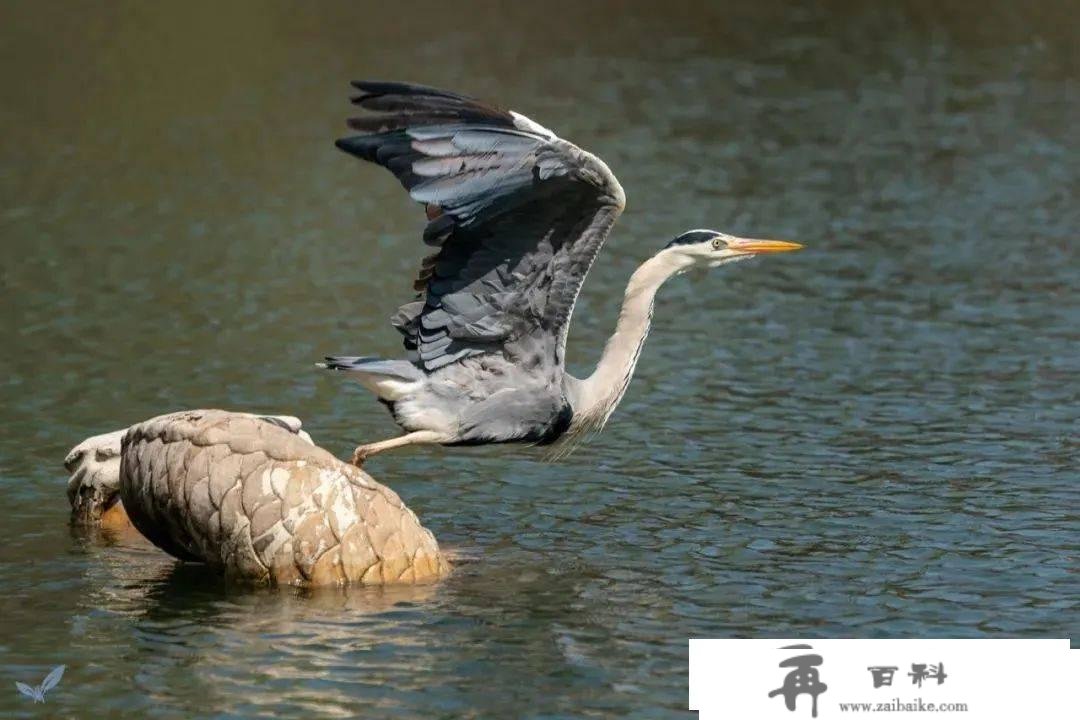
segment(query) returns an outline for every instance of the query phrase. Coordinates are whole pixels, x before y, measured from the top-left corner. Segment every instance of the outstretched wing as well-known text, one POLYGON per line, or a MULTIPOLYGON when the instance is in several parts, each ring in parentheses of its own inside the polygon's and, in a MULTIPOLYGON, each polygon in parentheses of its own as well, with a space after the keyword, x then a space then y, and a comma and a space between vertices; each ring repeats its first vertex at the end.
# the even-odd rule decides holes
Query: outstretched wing
POLYGON ((20 693, 32 699, 36 697, 36 689, 25 683, 17 681, 15 681, 15 685, 20 693))
POLYGON ((40 689, 43 694, 56 686, 60 681, 66 668, 66 665, 60 665, 53 668, 53 670, 45 677, 40 686, 40 689))
POLYGON ((352 100, 367 113, 348 122, 360 134, 337 141, 338 148, 391 170, 414 199, 426 206, 428 222, 422 239, 436 250, 424 259, 414 287, 419 299, 401 307, 393 319, 414 362, 429 372, 471 355, 501 350, 521 362, 562 363, 568 323, 583 280, 625 201, 621 186, 603 162, 519 114, 490 107, 467 97, 418 85, 383 82, 355 82, 361 94, 352 100))

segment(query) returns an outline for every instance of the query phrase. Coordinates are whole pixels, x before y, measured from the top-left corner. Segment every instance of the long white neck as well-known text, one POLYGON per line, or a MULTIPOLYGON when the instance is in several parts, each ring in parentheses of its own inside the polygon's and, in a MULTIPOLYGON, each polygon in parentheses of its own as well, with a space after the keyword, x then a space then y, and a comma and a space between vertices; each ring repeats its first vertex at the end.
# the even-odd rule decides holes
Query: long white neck
POLYGON ((682 253, 665 250, 646 261, 633 273, 627 285, 621 310, 614 333, 608 340, 595 370, 588 378, 578 381, 572 399, 574 415, 572 427, 580 431, 594 431, 602 428, 626 392, 650 327, 656 293, 664 281, 693 265, 693 261, 682 253))

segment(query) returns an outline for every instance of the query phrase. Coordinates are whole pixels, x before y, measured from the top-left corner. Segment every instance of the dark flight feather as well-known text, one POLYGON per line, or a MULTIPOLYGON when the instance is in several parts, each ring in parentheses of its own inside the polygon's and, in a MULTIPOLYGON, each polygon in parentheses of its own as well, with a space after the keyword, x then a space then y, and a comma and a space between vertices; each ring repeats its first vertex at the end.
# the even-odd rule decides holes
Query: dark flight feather
POLYGON ((421 292, 421 301, 402 306, 391 322, 403 334, 410 357, 429 372, 468 356, 492 351, 550 353, 552 362, 561 363, 566 325, 581 283, 624 203, 621 186, 601 161, 522 117, 455 93, 407 83, 362 81, 352 83, 362 93, 351 100, 366 113, 347 122, 359 134, 337 140, 339 149, 389 169, 415 200, 423 204, 428 221, 422 240, 437 251, 424 259, 412 289, 421 292))

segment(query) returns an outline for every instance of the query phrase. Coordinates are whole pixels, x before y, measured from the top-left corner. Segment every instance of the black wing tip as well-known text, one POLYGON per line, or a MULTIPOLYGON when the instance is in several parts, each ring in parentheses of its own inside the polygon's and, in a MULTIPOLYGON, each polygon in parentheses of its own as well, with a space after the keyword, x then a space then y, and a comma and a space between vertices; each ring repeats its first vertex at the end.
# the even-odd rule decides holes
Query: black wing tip
POLYGON ((417 83, 379 80, 356 80, 350 85, 362 93, 351 97, 351 102, 371 114, 349 120, 354 129, 364 132, 375 132, 398 129, 414 125, 427 125, 470 122, 481 124, 512 127, 514 123, 513 116, 506 110, 469 96, 417 83))
POLYGON ((354 137, 346 137, 335 140, 334 144, 336 148, 350 155, 364 159, 367 159, 363 149, 362 140, 365 138, 353 136, 354 137))
POLYGON ((405 81, 377 80, 353 80, 349 85, 365 94, 358 98, 354 98, 354 102, 370 97, 394 94, 395 95, 423 95, 445 97, 475 102, 474 98, 420 83, 405 81))
POLYGON ((377 154, 380 142, 377 136, 367 135, 355 135, 337 139, 334 144, 336 148, 353 156, 373 162, 377 160, 377 154))

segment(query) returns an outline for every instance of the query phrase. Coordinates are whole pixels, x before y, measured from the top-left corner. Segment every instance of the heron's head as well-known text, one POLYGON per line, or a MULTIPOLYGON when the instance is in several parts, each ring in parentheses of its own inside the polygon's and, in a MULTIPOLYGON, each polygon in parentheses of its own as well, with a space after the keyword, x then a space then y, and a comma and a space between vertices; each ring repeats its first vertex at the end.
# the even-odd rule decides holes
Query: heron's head
POLYGON ((695 266, 702 267, 714 267, 763 254, 794 251, 802 248, 802 244, 785 241, 741 238, 712 230, 698 229, 686 232, 672 240, 665 248, 665 252, 671 253, 686 264, 687 268, 695 266))

